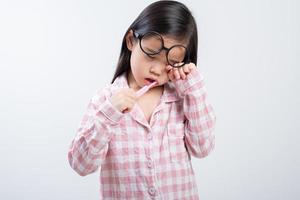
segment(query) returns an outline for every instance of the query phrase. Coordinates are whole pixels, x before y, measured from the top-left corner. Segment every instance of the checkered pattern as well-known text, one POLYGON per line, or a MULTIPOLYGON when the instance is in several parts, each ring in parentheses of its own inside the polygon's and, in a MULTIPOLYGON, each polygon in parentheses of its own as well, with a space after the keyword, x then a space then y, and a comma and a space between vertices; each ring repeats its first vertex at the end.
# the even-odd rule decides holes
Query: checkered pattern
POLYGON ((124 114, 115 109, 108 100, 110 96, 122 88, 128 88, 126 77, 123 75, 117 78, 115 82, 101 90, 97 91, 88 104, 87 110, 82 119, 76 135, 71 144, 68 154, 70 166, 81 176, 87 175, 99 169, 100 173, 100 199, 109 200, 113 199, 140 200, 146 199, 183 200, 194 200, 199 199, 197 187, 193 169, 191 163, 191 156, 201 158, 207 156, 214 147, 214 136, 213 132, 216 120, 213 109, 207 101, 203 77, 198 68, 187 75, 187 80, 178 80, 174 83, 170 82, 164 85, 164 91, 159 104, 154 111, 151 117, 150 123, 147 122, 140 107, 136 104, 130 112, 124 114))

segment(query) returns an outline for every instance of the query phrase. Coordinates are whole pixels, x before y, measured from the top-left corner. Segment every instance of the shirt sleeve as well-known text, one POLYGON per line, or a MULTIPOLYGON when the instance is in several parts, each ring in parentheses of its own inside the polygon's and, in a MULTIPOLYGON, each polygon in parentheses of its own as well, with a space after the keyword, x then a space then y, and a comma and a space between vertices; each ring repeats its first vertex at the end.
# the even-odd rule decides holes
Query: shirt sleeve
POLYGON ((178 94, 183 100, 183 111, 186 119, 185 124, 185 142, 188 150, 190 154, 196 157, 201 158, 206 156, 214 149, 215 143, 214 129, 216 121, 216 117, 213 109, 211 105, 207 100, 207 95, 203 77, 198 68, 194 68, 187 76, 186 80, 177 80, 174 84, 178 94))
POLYGON ((98 90, 94 96, 90 100, 87 106, 86 110, 80 123, 75 137, 72 141, 68 153, 68 160, 70 165, 79 175, 83 176, 87 175, 96 171, 102 162, 105 158, 108 150, 108 143, 111 139, 112 134, 114 126, 118 124, 123 115, 123 114, 113 107, 113 106, 107 98, 109 94, 108 88, 104 88, 103 90, 98 90))

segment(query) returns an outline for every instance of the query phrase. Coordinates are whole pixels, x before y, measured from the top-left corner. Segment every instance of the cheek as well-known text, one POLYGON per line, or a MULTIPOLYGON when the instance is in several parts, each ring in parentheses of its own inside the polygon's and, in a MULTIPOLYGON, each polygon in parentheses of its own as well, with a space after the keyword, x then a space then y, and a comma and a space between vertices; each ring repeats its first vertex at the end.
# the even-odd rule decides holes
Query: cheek
POLYGON ((145 60, 145 56, 144 53, 139 50, 139 46, 138 48, 135 48, 131 55, 130 64, 131 62, 131 67, 134 68, 141 68, 141 66, 147 66, 147 64, 149 64, 147 60, 146 58, 145 60))
POLYGON ((168 78, 167 72, 165 72, 162 77, 162 83, 164 84, 168 82, 169 80, 169 76, 168 78))
POLYGON ((144 70, 143 71, 143 66, 145 66, 145 64, 143 60, 138 54, 134 53, 131 56, 130 60, 131 68, 132 72, 134 76, 140 76, 142 75, 144 70))
POLYGON ((142 61, 141 57, 142 58, 137 48, 134 48, 131 54, 130 61, 132 67, 135 67, 139 65, 139 63, 143 62, 142 61))

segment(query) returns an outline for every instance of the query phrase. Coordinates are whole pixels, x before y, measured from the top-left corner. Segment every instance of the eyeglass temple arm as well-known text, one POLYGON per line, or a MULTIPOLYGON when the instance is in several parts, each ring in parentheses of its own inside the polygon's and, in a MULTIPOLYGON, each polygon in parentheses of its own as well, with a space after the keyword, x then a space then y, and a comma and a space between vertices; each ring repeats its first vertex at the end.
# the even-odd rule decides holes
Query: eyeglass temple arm
POLYGON ((140 34, 134 31, 133 33, 136 38, 139 38, 140 36, 140 34))

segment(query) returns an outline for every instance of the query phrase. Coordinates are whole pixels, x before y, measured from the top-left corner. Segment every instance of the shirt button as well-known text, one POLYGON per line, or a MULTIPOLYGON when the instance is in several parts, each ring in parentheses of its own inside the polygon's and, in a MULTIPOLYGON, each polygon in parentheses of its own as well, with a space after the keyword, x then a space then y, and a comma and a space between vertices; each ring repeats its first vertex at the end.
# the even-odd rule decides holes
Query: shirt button
POLYGON ((154 187, 150 187, 148 190, 149 194, 154 196, 156 191, 154 187))
POLYGON ((152 138, 153 138, 151 134, 148 134, 147 138, 148 140, 152 140, 152 138))
POLYGON ((148 164, 147 164, 149 168, 152 168, 153 166, 152 161, 148 161, 148 164))

